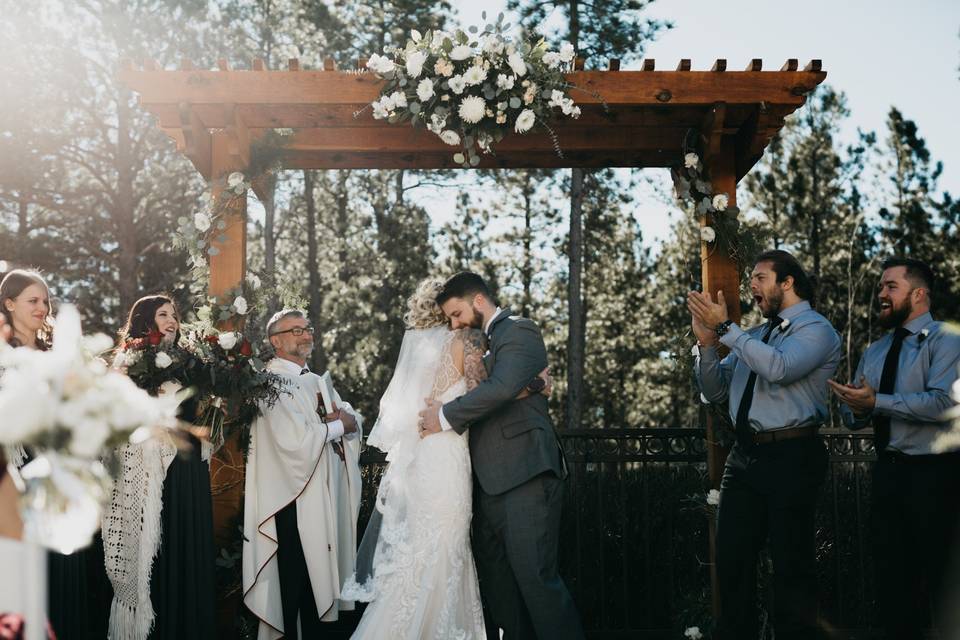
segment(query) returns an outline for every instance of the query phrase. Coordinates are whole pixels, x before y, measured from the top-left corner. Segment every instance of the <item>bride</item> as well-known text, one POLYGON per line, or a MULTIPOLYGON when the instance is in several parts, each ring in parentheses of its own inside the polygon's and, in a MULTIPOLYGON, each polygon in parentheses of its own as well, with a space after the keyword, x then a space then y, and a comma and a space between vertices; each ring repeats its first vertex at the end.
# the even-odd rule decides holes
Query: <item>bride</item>
POLYGON ((342 590, 341 599, 370 602, 352 639, 418 640, 422 638, 461 640, 484 640, 486 636, 476 570, 470 544, 470 525, 472 514, 472 473, 467 437, 450 430, 421 440, 418 429, 419 412, 428 398, 446 402, 466 393, 487 376, 481 358, 485 350, 482 332, 471 329, 452 331, 435 300, 444 281, 430 278, 421 283, 408 302, 409 311, 404 318, 407 327, 394 375, 380 403, 379 417, 368 438, 368 444, 386 452, 388 465, 379 486, 376 504, 359 549, 356 574, 350 577, 342 590))

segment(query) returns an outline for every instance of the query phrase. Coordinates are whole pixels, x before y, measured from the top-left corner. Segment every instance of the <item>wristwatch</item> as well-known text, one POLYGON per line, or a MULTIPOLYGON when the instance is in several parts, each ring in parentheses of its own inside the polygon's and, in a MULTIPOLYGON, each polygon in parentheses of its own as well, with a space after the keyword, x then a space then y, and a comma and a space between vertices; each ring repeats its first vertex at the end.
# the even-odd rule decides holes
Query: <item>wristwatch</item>
POLYGON ((531 381, 526 387, 526 389, 530 394, 534 395, 538 394, 544 390, 546 383, 544 379, 538 376, 531 381))
POLYGON ((732 320, 726 320, 716 325, 715 330, 718 337, 723 337, 728 331, 733 322, 732 320))

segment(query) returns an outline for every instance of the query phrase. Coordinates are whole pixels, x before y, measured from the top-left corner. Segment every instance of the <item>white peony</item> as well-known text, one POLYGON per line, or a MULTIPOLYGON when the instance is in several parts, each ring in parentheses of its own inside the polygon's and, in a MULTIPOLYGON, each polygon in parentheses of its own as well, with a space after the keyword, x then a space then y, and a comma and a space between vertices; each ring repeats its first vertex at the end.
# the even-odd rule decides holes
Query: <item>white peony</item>
POLYGON ((198 231, 202 232, 206 232, 210 228, 212 221, 209 215, 203 212, 201 212, 194 215, 194 225, 198 231))
POLYGON ((712 489, 707 493, 706 500, 707 504, 713 506, 719 505, 720 499, 720 493, 717 489, 712 489))
POLYGON ((508 59, 508 64, 517 76, 521 77, 525 75, 527 71, 526 63, 524 60, 522 55, 518 52, 513 52, 508 59))
POLYGON ((715 241, 716 237, 716 232, 711 226, 705 226, 700 229, 700 236, 702 241, 710 243, 715 241))
POLYGON ((568 42, 563 42, 560 47, 559 56, 561 60, 566 63, 570 62, 574 59, 575 55, 575 50, 572 44, 568 42))
POLYGON ((468 96, 462 100, 458 112, 461 119, 468 123, 474 124, 479 122, 484 117, 486 109, 486 105, 484 100, 478 96, 468 96))
POLYGON ((430 121, 427 125, 428 130, 438 135, 443 131, 446 125, 446 117, 435 113, 430 116, 430 121))
POLYGON ((483 51, 489 54, 498 55, 504 50, 504 42, 498 37, 488 36, 490 37, 485 38, 482 45, 483 51))
POLYGON ((452 77, 448 82, 450 90, 455 94, 459 95, 462 94, 465 88, 466 84, 462 75, 456 75, 452 77))
POLYGON ((684 155, 684 163, 686 168, 696 168, 699 161, 698 154, 690 152, 684 155))
POLYGON ((396 91, 390 95, 390 103, 392 106, 391 111, 393 107, 394 108, 404 108, 408 106, 407 98, 404 92, 396 91))
POLYGON ((450 77, 453 73, 454 69, 453 64, 449 60, 441 59, 435 63, 434 70, 436 74, 442 76, 446 77, 450 77))
POLYGON ((449 55, 450 59, 457 61, 461 61, 470 58, 473 54, 472 49, 466 45, 458 45, 452 49, 449 55))
POLYGON ((452 146, 460 144, 460 137, 455 131, 449 130, 445 130, 439 136, 443 142, 447 144, 452 146))
POLYGON ((218 343, 221 348, 228 351, 235 347, 239 339, 239 334, 235 332, 224 332, 219 334, 218 339, 218 343))
POLYGON ((515 76, 510 75, 500 74, 497 78, 496 83, 498 88, 504 90, 509 90, 513 88, 515 83, 515 76))
POLYGON ((724 211, 728 206, 728 196, 722 193, 714 195, 712 203, 714 208, 718 211, 724 211))
POLYGON ((690 640, 702 640, 703 636, 698 626, 694 626, 686 629, 683 635, 690 640))
POLYGON ((517 118, 515 125, 515 131, 519 133, 524 133, 530 130, 534 124, 536 119, 535 113, 529 109, 524 109, 517 118))
POLYGON ((232 172, 228 177, 227 181, 228 187, 233 188, 243 185, 245 179, 243 173, 239 172, 232 172))
POLYGON ((381 56, 377 54, 373 54, 366 64, 367 68, 381 75, 391 72, 395 69, 395 63, 389 58, 385 56, 381 56))
POLYGON ((561 58, 559 53, 553 52, 548 52, 543 55, 542 60, 549 68, 557 68, 561 62, 561 58))
POLYGON ((417 86, 417 95, 421 102, 425 102, 434 96, 434 88, 433 81, 428 78, 424 78, 417 86))
POLYGON ((232 307, 238 315, 245 315, 248 310, 248 304, 243 296, 238 296, 234 301, 232 307))
POLYGON ((463 74, 463 78, 466 84, 471 85, 477 85, 482 83, 486 78, 488 72, 484 68, 477 66, 472 66, 463 74))
POLYGON ((172 358, 165 352, 161 351, 157 353, 155 359, 155 363, 156 367, 160 369, 164 369, 170 366, 173 362, 172 358))
POLYGON ((423 66, 427 59, 427 55, 425 52, 417 50, 409 54, 406 59, 406 70, 408 75, 412 78, 416 78, 420 76, 422 72, 423 66))

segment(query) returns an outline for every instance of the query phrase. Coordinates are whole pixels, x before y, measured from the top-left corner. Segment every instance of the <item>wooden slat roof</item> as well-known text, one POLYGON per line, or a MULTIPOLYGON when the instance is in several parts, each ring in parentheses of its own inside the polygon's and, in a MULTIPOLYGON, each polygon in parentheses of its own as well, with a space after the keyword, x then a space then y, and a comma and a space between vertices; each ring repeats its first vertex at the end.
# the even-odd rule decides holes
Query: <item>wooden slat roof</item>
MULTIPOLYGON (((710 71, 694 71, 689 60, 682 60, 675 71, 656 71, 654 61, 647 59, 639 71, 619 71, 619 61, 611 61, 609 71, 572 71, 567 78, 580 89, 570 94, 584 111, 579 121, 560 117, 550 123, 558 136, 564 157, 558 157, 547 133, 511 134, 495 147, 495 155, 482 156, 481 167, 506 168, 547 167, 669 167, 681 163, 684 138, 694 129, 702 135, 706 154, 716 150, 724 137, 733 137, 736 149, 736 172, 738 180, 752 167, 784 120, 827 75, 816 59, 800 71, 796 60, 789 60, 780 71, 762 71, 761 59, 751 60, 745 71, 727 71, 726 60, 717 60, 710 71), (594 94, 603 97, 607 111, 594 94)), ((156 116, 160 125, 206 177, 210 178, 210 133, 221 129, 231 136, 233 149, 243 159, 249 152, 249 142, 271 127, 296 129, 283 159, 286 169, 457 168, 451 157, 457 150, 423 129, 374 120, 369 107, 357 117, 353 115, 378 97, 380 82, 374 74, 358 71, 337 71, 329 60, 324 70, 306 71, 293 59, 284 70, 267 70, 262 61, 254 61, 253 70, 230 70, 222 60, 215 71, 197 70, 186 60, 179 70, 163 70, 149 60, 141 70, 128 65, 120 71, 120 80, 138 94, 141 106, 156 116)))

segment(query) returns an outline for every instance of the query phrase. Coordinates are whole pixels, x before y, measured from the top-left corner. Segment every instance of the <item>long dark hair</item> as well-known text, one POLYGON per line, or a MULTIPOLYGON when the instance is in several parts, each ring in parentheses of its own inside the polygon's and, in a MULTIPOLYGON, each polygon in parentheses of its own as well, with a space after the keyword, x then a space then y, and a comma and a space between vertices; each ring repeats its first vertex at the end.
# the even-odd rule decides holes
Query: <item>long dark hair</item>
POLYGON ((799 298, 814 303, 816 295, 816 288, 813 279, 809 276, 795 257, 786 251, 780 250, 769 250, 760 254, 754 261, 754 265, 764 262, 772 262, 772 269, 776 274, 776 283, 783 283, 788 276, 794 278, 794 290, 799 298))
MULTIPOLYGON (((127 340, 146 337, 152 332, 158 331, 155 319, 157 310, 165 304, 173 305, 175 313, 179 316, 176 304, 172 298, 165 294, 156 294, 142 297, 134 303, 129 313, 126 323, 119 332, 119 339, 121 344, 127 340)), ((174 343, 178 344, 180 337, 179 324, 174 343)))
MULTIPOLYGON (((0 284, 0 310, 11 330, 15 330, 12 313, 8 311, 5 304, 7 300, 16 300, 26 288, 32 285, 39 285, 45 290, 48 300, 48 314, 37 333, 36 340, 38 349, 47 350, 52 344, 53 329, 51 319, 53 312, 53 302, 50 296, 49 288, 39 272, 31 270, 16 269, 7 273, 0 284)), ((11 333, 11 345, 17 347, 23 344, 11 333)))

